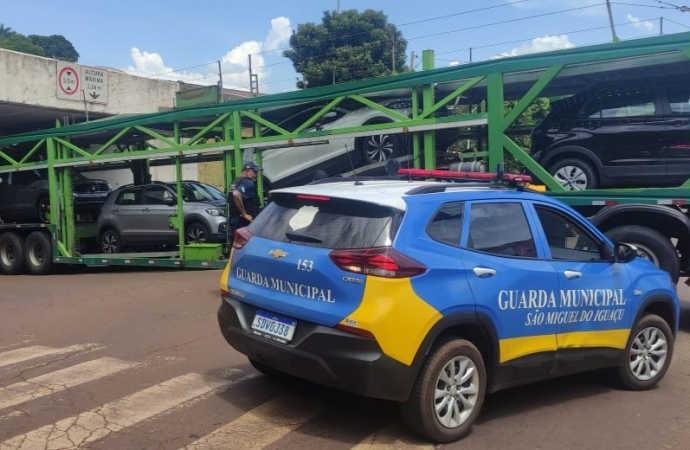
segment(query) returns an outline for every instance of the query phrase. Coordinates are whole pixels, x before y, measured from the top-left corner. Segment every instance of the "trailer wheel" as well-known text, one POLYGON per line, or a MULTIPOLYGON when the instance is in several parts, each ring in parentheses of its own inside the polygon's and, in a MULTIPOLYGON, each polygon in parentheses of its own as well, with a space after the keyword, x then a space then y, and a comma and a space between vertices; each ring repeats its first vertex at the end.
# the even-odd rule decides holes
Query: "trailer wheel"
POLYGON ((27 268, 30 273, 37 275, 43 275, 52 273, 54 264, 52 257, 52 243, 48 234, 41 231, 34 231, 28 235, 25 244, 25 259, 27 268))
POLYGON ((22 273, 24 269, 24 246, 23 238, 19 235, 13 232, 6 232, 0 236, 0 272, 10 275, 22 273))
POLYGON ((668 272, 675 284, 678 280, 680 275, 680 267, 678 255, 674 247, 669 239, 660 233, 648 227, 638 226, 624 226, 613 228, 605 233, 613 242, 625 242, 636 246, 640 256, 650 261, 660 268, 668 272))

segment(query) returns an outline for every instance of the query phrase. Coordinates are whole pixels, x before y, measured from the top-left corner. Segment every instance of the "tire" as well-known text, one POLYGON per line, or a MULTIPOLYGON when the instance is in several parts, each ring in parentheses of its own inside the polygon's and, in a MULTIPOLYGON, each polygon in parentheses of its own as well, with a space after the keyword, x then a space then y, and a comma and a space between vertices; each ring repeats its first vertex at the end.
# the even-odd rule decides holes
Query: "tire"
POLYGON ((50 202, 48 196, 42 195, 38 200, 36 205, 38 217, 40 223, 50 223, 50 202))
POLYGON ((52 257, 52 242, 50 236, 45 232, 39 231, 35 231, 29 234, 25 242, 25 260, 28 271, 32 274, 41 275, 52 273, 54 267, 54 263, 52 257))
POLYGON ((14 275, 22 273, 25 267, 24 246, 24 240, 22 236, 13 232, 7 232, 0 235, 0 272, 9 275, 14 275))
POLYGON ((674 336, 668 323, 659 316, 652 314, 648 314, 641 317, 631 331, 630 338, 625 350, 625 361, 618 369, 618 380, 626 388, 632 390, 648 390, 655 386, 663 377, 670 366, 674 347, 674 336))
POLYGON ((484 362, 481 354, 475 345, 469 341, 456 338, 443 342, 429 355, 420 372, 409 399, 400 404, 400 412, 403 420, 408 427, 425 438, 441 443, 454 441, 466 436, 470 431, 479 414, 482 407, 486 390, 487 378, 484 362), (443 374, 446 378, 457 370, 455 384, 449 385, 449 380, 444 380, 443 374), (451 403, 452 408, 442 407, 437 411, 437 403, 451 403), (435 395, 438 390, 444 397, 437 399, 435 395), (464 409, 455 411, 455 406, 464 409))
POLYGON ((548 172, 567 190, 574 190, 595 189, 599 187, 599 181, 596 172, 588 162, 576 159, 566 159, 557 162, 549 167, 548 172))
POLYGON ((205 243, 209 241, 210 237, 210 233, 207 227, 203 223, 199 222, 191 222, 185 226, 185 243, 205 243))
POLYGON ((115 229, 111 228, 107 228, 101 233, 100 237, 99 242, 102 253, 111 254, 120 253, 122 250, 122 244, 119 233, 115 229))
POLYGON ((642 257, 649 260, 658 267, 668 272, 674 283, 677 283, 680 275, 680 265, 678 255, 671 241, 666 237, 653 229, 647 227, 631 225, 613 228, 605 233, 613 242, 623 242, 635 245, 638 249, 638 254, 642 257))
POLYGON ((385 134, 373 135, 357 139, 357 144, 358 148, 362 155, 366 164, 385 162, 396 157, 405 155, 405 140, 401 135, 384 133, 385 134))

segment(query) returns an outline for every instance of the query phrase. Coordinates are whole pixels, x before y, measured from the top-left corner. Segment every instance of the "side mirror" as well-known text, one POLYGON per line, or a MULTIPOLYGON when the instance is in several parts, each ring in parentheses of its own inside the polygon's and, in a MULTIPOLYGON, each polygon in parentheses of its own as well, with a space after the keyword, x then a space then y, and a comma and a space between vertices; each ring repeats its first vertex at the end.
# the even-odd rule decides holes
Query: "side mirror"
POLYGON ((169 206, 173 206, 177 204, 177 202, 175 198, 171 197, 167 197, 163 199, 164 204, 169 206))
POLYGON ((638 255, 638 249, 633 245, 625 243, 616 243, 614 247, 614 262, 626 263, 630 262, 635 259, 638 255))

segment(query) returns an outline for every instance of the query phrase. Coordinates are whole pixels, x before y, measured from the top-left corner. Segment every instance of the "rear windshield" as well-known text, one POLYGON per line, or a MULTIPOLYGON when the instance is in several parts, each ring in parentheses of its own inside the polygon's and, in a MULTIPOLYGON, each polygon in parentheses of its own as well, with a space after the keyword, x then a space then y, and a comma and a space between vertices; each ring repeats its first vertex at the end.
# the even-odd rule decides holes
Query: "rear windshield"
POLYGON ((332 249, 366 248, 391 245, 402 216, 402 211, 366 202, 317 196, 273 193, 272 200, 250 225, 248 229, 253 235, 276 241, 332 249))

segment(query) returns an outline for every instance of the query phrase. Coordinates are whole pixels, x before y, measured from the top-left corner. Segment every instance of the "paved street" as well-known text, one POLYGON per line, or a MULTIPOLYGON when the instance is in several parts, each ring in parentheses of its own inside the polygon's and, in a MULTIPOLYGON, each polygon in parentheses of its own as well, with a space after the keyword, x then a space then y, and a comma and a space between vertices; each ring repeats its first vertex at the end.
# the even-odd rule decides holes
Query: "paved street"
MULTIPOLYGON (((0 276, 0 450, 19 449, 312 449, 434 448, 406 432, 399 419, 396 404, 357 397, 306 383, 281 384, 260 375, 222 340, 216 319, 219 271, 186 271, 79 269, 79 273, 44 276, 0 276)), ((682 325, 670 371, 657 389, 641 393, 621 391, 598 374, 581 375, 501 392, 488 397, 474 432, 464 441, 435 448, 464 450, 525 449, 687 449, 690 439, 690 290, 681 282, 680 293, 684 301, 682 325)))

